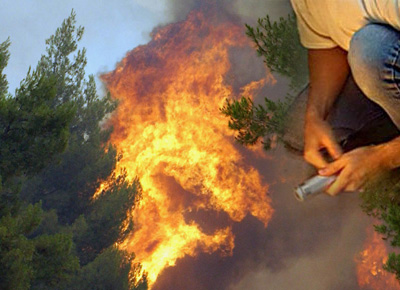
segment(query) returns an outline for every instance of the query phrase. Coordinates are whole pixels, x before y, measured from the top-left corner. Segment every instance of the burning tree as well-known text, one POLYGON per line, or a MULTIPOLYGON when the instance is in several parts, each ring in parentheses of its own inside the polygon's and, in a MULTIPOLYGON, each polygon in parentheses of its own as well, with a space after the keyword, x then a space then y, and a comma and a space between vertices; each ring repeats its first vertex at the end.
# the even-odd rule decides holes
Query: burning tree
MULTIPOLYGON (((157 279, 166 268, 174 266, 180 258, 196 256, 202 252, 211 254, 217 252, 225 256, 233 253, 235 239, 230 223, 242 221, 247 215, 252 215, 267 226, 273 212, 268 194, 268 186, 263 183, 257 170, 244 162, 241 153, 231 142, 232 132, 224 127, 225 119, 218 110, 226 98, 234 92, 234 88, 228 81, 232 69, 230 52, 239 49, 251 53, 250 41, 244 36, 236 18, 224 14, 216 7, 206 1, 197 9, 192 11, 185 20, 156 29, 149 44, 138 47, 128 53, 115 70, 102 77, 112 95, 120 100, 120 104, 110 121, 115 129, 110 139, 124 154, 118 165, 126 168, 129 179, 139 175, 144 193, 139 206, 132 214, 135 220, 136 230, 119 245, 122 249, 134 252, 137 258, 148 272, 149 286, 157 288, 157 279), (211 219, 204 224, 197 216, 203 213, 222 213, 228 220, 222 225, 215 225, 211 219)), ((263 68, 256 80, 247 80, 238 90, 255 90, 271 81, 272 77, 263 68)))

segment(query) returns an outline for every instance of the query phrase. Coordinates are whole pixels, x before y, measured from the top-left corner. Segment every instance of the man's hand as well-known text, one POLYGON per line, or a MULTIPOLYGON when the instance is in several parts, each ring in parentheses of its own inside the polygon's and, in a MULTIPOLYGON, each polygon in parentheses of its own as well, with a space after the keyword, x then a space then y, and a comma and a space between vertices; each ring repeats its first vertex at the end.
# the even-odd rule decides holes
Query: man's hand
POLYGON ((307 116, 305 127, 305 140, 304 157, 306 161, 318 168, 325 168, 328 164, 321 154, 319 149, 326 148, 328 152, 333 159, 338 159, 342 155, 342 151, 340 147, 334 138, 333 133, 328 123, 320 118, 317 117, 307 116))
POLYGON ((377 177, 381 174, 390 169, 390 167, 387 163, 385 158, 381 158, 385 155, 381 146, 367 146, 358 148, 344 154, 337 160, 329 164, 324 168, 319 170, 318 173, 325 176, 338 175, 338 176, 334 183, 328 188, 326 192, 331 195, 336 195, 340 192, 345 191, 354 191, 358 190, 369 180, 377 177))

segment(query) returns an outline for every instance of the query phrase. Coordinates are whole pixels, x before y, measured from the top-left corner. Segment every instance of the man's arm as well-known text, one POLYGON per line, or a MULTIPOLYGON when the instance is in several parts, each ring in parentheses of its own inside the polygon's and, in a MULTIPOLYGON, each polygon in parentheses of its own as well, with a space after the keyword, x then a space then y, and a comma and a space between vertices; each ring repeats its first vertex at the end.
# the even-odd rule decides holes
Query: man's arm
POLYGON ((375 178, 386 171, 400 167, 400 136, 389 142, 377 145, 361 147, 344 154, 336 157, 334 162, 327 164, 325 160, 319 155, 318 150, 321 146, 326 147, 334 158, 334 149, 329 149, 330 144, 334 144, 329 125, 324 121, 334 101, 340 92, 344 84, 349 73, 349 69, 346 52, 338 48, 323 50, 309 50, 310 79, 310 90, 306 116, 305 137, 305 159, 320 169, 319 174, 328 176, 335 174, 339 176, 334 183, 328 188, 327 193, 335 195, 342 191, 355 191, 364 185, 367 181, 375 178))
POLYGON ((305 122, 305 140, 304 159, 318 168, 326 167, 327 163, 318 151, 322 148, 326 148, 332 157, 336 160, 341 154, 341 150, 334 137, 331 128, 325 120, 333 104, 343 87, 349 74, 349 66, 347 60, 347 52, 339 47, 327 49, 308 49, 308 59, 310 75, 310 87, 307 106, 305 122))
POLYGON ((382 144, 376 146, 379 153, 383 161, 383 166, 388 169, 395 169, 399 167, 400 167, 400 137, 396 137, 396 138, 386 143, 382 144))
POLYGON ((307 109, 307 116, 311 115, 323 119, 325 119, 332 105, 342 89, 349 74, 349 66, 347 60, 347 52, 339 47, 328 49, 308 49, 308 60, 310 76, 310 88, 307 109))

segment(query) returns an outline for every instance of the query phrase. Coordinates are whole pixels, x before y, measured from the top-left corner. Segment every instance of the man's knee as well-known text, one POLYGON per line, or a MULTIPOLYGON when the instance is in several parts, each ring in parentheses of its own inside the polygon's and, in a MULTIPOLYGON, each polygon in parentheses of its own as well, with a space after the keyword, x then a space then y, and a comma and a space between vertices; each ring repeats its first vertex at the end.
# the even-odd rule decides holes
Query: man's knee
POLYGON ((398 51, 397 47, 399 43, 399 32, 389 26, 381 24, 368 24, 356 32, 351 39, 348 57, 348 61, 355 81, 366 96, 379 103, 381 98, 385 98, 389 95, 384 91, 391 91, 391 97, 398 97, 400 93, 398 89, 398 83, 395 76, 398 71, 398 51))
POLYGON ((352 37, 348 54, 348 60, 352 74, 356 83, 364 93, 369 97, 373 96, 373 91, 376 91, 376 86, 378 85, 383 67, 383 61, 381 58, 380 44, 376 42, 376 37, 381 25, 369 24, 357 31, 352 37))

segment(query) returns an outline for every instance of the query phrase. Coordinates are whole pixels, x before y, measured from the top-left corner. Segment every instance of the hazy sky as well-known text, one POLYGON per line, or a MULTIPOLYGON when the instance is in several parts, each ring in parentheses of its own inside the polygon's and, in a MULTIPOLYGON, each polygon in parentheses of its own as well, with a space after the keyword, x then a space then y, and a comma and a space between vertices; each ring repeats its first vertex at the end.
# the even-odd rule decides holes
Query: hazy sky
POLYGON ((88 0, 0 0, 0 17, 1 21, 0 36, 0 43, 9 37, 12 43, 10 49, 11 57, 5 72, 10 83, 9 90, 13 93, 30 66, 35 67, 41 55, 45 53, 45 40, 61 25, 62 21, 70 15, 72 9, 75 9, 77 16, 77 24, 85 27, 85 33, 81 43, 81 47, 86 47, 88 62, 86 72, 92 74, 112 70, 119 61, 124 57, 126 52, 141 44, 145 44, 150 39, 149 34, 156 25, 167 22, 166 1, 162 0, 151 1, 137 0, 121 0, 115 1, 88 0))
MULTIPOLYGON (((6 71, 10 92, 14 92, 30 66, 35 67, 41 55, 45 53, 45 40, 55 32, 65 18, 69 16, 73 8, 77 13, 77 24, 85 27, 85 33, 81 43, 81 47, 86 47, 87 51, 88 64, 86 70, 87 74, 97 75, 101 72, 113 70, 116 64, 124 57, 126 52, 141 44, 147 43, 150 39, 149 35, 155 26, 168 23, 175 19, 182 19, 196 4, 199 0, 116 0, 112 1, 98 0, 0 0, 0 43, 9 37, 12 43, 10 49, 11 56, 6 71)), ((289 0, 229 0, 229 5, 242 17, 243 21, 254 21, 259 17, 263 17, 268 12, 273 19, 288 13, 289 0)))

